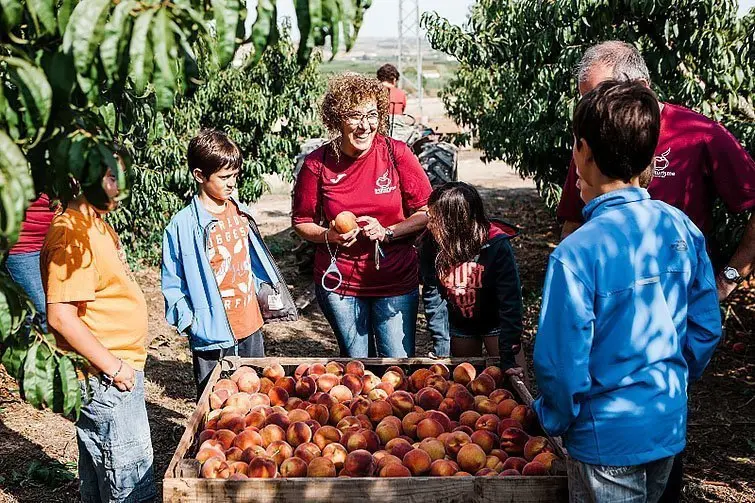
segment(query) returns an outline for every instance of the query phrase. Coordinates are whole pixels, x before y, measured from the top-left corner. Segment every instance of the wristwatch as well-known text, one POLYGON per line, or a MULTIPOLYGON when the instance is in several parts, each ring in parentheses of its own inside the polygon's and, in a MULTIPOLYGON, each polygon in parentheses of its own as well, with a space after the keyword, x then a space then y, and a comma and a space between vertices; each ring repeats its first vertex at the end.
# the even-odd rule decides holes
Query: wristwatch
POLYGON ((394 236, 394 232, 392 229, 388 228, 386 228, 385 231, 385 240, 386 242, 390 242, 393 240, 394 236))
POLYGON ((740 284, 744 281, 744 277, 740 275, 739 271, 735 268, 729 266, 725 266, 722 272, 723 278, 727 281, 732 282, 736 284, 740 284))

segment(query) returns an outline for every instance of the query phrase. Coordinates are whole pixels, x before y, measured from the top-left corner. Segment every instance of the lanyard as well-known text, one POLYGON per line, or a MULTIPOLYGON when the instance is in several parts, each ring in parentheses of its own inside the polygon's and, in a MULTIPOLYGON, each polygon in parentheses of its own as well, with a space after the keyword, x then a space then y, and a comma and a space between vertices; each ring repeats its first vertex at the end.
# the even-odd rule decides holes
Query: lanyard
POLYGON ((337 247, 335 252, 332 252, 330 246, 328 239, 328 231, 325 232, 325 242, 328 253, 330 257, 330 264, 325 271, 321 280, 321 284, 322 288, 329 292, 333 292, 339 288, 343 281, 342 275, 337 266, 337 247), (337 280, 337 284, 333 287, 326 286, 325 281, 330 274, 337 280))

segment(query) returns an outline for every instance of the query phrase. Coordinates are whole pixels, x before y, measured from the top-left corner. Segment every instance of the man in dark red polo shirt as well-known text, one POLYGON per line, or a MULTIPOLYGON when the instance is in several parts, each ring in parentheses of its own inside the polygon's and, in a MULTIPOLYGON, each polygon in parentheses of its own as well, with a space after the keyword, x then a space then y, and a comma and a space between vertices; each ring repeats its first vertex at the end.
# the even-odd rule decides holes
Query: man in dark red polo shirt
MULTIPOLYGON (((684 107, 661 102, 661 131, 654 161, 653 178, 648 187, 651 196, 680 209, 709 237, 712 230, 712 210, 715 199, 719 195, 731 213, 739 213, 755 209, 755 163, 742 146, 722 125, 684 107)), ((649 73, 642 57, 634 46, 618 41, 609 41, 592 47, 585 53, 579 65, 578 76, 580 95, 588 92, 601 82, 610 78, 641 80, 650 85, 649 73)), ((725 299, 755 268, 755 214, 749 220, 742 238, 733 256, 717 273, 717 284, 720 300, 725 299)), ((584 205, 580 198, 577 186, 578 174, 572 161, 557 212, 558 219, 563 222, 562 239, 583 223, 581 211, 584 205)))
MULTIPOLYGON (((652 179, 648 187, 650 195, 682 210, 708 238, 712 230, 712 211, 715 198, 719 195, 731 212, 736 213, 755 210, 755 163, 737 140, 721 125, 687 108, 667 103, 661 103, 661 131, 655 154, 652 179)), ((580 96, 587 93, 603 81, 610 79, 642 80, 650 87, 649 71, 641 55, 634 46, 618 41, 608 41, 592 47, 586 51, 578 67, 578 80, 580 96)), ((724 299, 755 269, 755 213, 750 218, 736 251, 727 264, 717 273, 717 287, 720 301, 724 299)), ((563 222, 562 240, 583 223, 582 212, 584 204, 580 198, 579 175, 572 160, 557 212, 558 219, 563 222)), ((682 476, 682 454, 677 456, 661 503, 680 501, 682 476)))
POLYGON ((389 115, 403 115, 407 105, 407 97, 405 92, 401 89, 397 87, 400 74, 394 65, 386 64, 378 69, 377 74, 378 80, 389 90, 389 115))

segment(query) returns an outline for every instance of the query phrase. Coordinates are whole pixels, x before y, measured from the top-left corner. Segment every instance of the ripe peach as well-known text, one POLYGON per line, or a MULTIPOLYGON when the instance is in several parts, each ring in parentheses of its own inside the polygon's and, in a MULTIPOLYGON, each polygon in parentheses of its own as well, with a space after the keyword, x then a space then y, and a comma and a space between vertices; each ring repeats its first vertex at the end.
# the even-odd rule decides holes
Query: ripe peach
POLYGON ((465 389, 455 391, 452 397, 462 412, 475 409, 475 400, 474 396, 465 389))
POLYGON ((429 369, 431 372, 442 377, 447 380, 449 379, 450 375, 450 371, 446 365, 439 363, 437 363, 430 366, 429 369))
POLYGON ((391 440, 400 436, 401 432, 400 428, 396 426, 394 422, 381 421, 377 426, 375 431, 379 438, 382 445, 386 444, 391 440))
POLYGON ((207 440, 211 439, 215 436, 214 435, 217 430, 213 429, 204 429, 200 434, 198 438, 198 443, 201 444, 207 440))
POLYGON ((329 458, 323 457, 313 459, 309 464, 307 471, 307 477, 336 477, 336 469, 334 464, 329 458))
POLYGON ((529 407, 524 405, 520 405, 512 410, 510 418, 520 422, 523 426, 525 430, 533 426, 537 421, 537 417, 534 411, 529 407))
POLYGON ((262 372, 264 377, 270 379, 273 383, 280 378, 285 377, 285 370, 280 364, 276 363, 265 367, 262 372))
POLYGON ((260 433, 259 432, 249 428, 247 428, 238 434, 233 441, 233 445, 237 447, 242 450, 242 451, 255 445, 263 445, 264 441, 260 433))
POLYGON ((316 381, 313 377, 309 376, 305 376, 300 380, 296 383, 296 387, 295 392, 298 397, 304 400, 308 400, 317 390, 317 385, 316 381))
POLYGON ((486 454, 490 454, 493 449, 497 446, 498 442, 498 436, 494 433, 488 430, 481 429, 476 431, 472 434, 470 438, 472 442, 480 446, 484 450, 486 454))
POLYGON ((489 396, 490 399, 496 403, 500 403, 503 400, 510 399, 514 399, 512 393, 505 389, 499 388, 492 392, 489 396))
POLYGON ((471 382, 476 377, 477 373, 475 368, 470 364, 465 362, 455 367, 453 373, 453 380, 457 383, 461 384, 465 386, 471 382))
POLYGON ((293 455, 303 460, 308 464, 313 459, 320 456, 322 453, 321 449, 315 444, 311 442, 307 442, 298 445, 295 449, 293 455))
POLYGON ((457 473, 457 469, 451 461, 444 459, 436 459, 431 463, 430 472, 430 476, 452 476, 457 473))
POLYGON ((450 436, 451 432, 445 432, 440 435, 436 438, 440 441, 445 445, 446 439, 450 436))
POLYGON ((335 427, 340 430, 341 430, 342 434, 351 429, 361 429, 362 425, 361 421, 355 416, 345 416, 335 427))
POLYGON ((267 394, 259 393, 254 393, 250 395, 250 399, 252 406, 252 410, 256 406, 262 405, 266 407, 270 406, 270 398, 267 394))
POLYGON ((288 412, 288 418, 291 424, 298 422, 304 422, 313 418, 310 415, 306 410, 299 409, 295 409, 288 412))
POLYGON ((357 450, 366 450, 369 452, 374 452, 378 450, 380 446, 380 440, 378 436, 373 430, 362 429, 351 434, 346 445, 347 450, 350 452, 357 450))
POLYGON ((500 421, 498 416, 494 414, 484 414, 475 422, 475 430, 486 430, 492 433, 496 433, 498 428, 499 421, 500 421))
POLYGON ((337 403, 329 408, 329 418, 328 423, 334 426, 338 424, 343 418, 351 415, 350 409, 345 405, 341 403, 337 403))
POLYGON ((443 459, 446 455, 444 443, 436 438, 427 438, 420 442, 419 449, 425 450, 430 456, 434 460, 443 459))
POLYGON ((365 450, 354 450, 348 454, 344 463, 344 468, 350 475, 358 477, 369 477, 373 475, 375 467, 375 462, 371 453, 365 450))
POLYGON ((230 379, 219 379, 213 387, 213 391, 217 391, 223 389, 227 390, 229 393, 229 395, 233 395, 239 391, 237 386, 235 382, 230 379))
POLYGON ((539 462, 533 460, 525 465, 522 470, 522 475, 527 476, 544 476, 548 474, 548 470, 544 465, 539 462))
POLYGON ((366 414, 372 402, 368 398, 361 396, 355 396, 350 403, 350 408, 352 415, 357 416, 361 414, 366 414))
POLYGON ((253 459, 258 456, 266 456, 266 449, 260 445, 256 445, 246 449, 243 451, 241 461, 248 463, 253 459))
POLYGON ((496 470, 486 467, 484 467, 474 474, 477 477, 493 477, 498 476, 498 472, 496 470))
POLYGON ((433 374, 425 380, 425 386, 433 388, 438 390, 441 394, 445 396, 449 389, 451 384, 443 377, 439 375, 433 374))
POLYGON ((559 458, 552 452, 542 452, 536 456, 532 461, 534 462, 538 462, 541 464, 549 471, 552 469, 553 463, 559 458))
POLYGON ((404 379, 406 379, 406 373, 405 371, 402 367, 394 365, 389 367, 385 370, 394 372, 398 374, 404 379))
POLYGON ((217 423, 217 429, 219 430, 224 429, 233 431, 235 433, 242 431, 246 427, 245 418, 237 412, 234 411, 227 414, 221 415, 217 423))
POLYGON ((275 441, 268 445, 266 449, 266 454, 270 457, 275 461, 277 466, 280 466, 284 460, 293 457, 294 450, 291 445, 284 441, 275 441))
POLYGON ((288 430, 287 429, 291 422, 286 414, 278 412, 274 412, 276 413, 271 414, 266 417, 266 425, 276 425, 280 427, 284 430, 288 430))
POLYGON ((367 415, 374 425, 380 423, 384 418, 392 415, 393 411, 391 404, 387 401, 381 400, 381 401, 370 402, 367 412, 367 415))
POLYGON ((306 363, 301 363, 303 364, 298 365, 294 372, 293 376, 294 376, 295 380, 299 380, 308 373, 310 365, 306 363))
POLYGON ((496 448, 491 450, 490 455, 493 455, 497 457, 503 462, 508 458, 508 455, 503 450, 496 448))
POLYGON ((502 471, 499 475, 499 477, 520 476, 521 476, 521 474, 518 470, 509 468, 511 469, 506 469, 502 471))
POLYGON ((427 368, 421 368, 410 374, 412 375, 408 378, 409 388, 412 392, 418 392, 426 386, 426 380, 434 374, 427 368))
POLYGON ((275 424, 269 424, 263 428, 260 432, 263 440, 263 446, 268 447, 272 443, 276 441, 281 441, 285 440, 286 436, 285 430, 281 427, 275 424))
POLYGON ((275 478, 277 471, 277 465, 274 459, 265 455, 261 455, 256 457, 249 462, 249 467, 247 471, 247 476, 250 478, 275 478))
POLYGON ((468 443, 460 448, 456 456, 456 460, 462 470, 471 473, 476 473, 485 466, 487 457, 482 448, 476 444, 472 443, 468 443))
POLYGON ((217 448, 207 447, 204 448, 200 447, 196 456, 195 455, 195 459, 201 463, 205 462, 211 458, 217 458, 221 460, 225 460, 225 452, 221 447, 217 448))
POLYGON ((352 400, 353 394, 349 388, 343 385, 337 385, 330 390, 329 394, 339 402, 342 403, 352 400))
POLYGON ((269 392, 268 390, 268 396, 270 397, 271 405, 276 406, 282 406, 286 404, 289 398, 288 392, 283 388, 278 386, 274 386, 269 392))
POLYGON ((494 381, 495 387, 498 387, 502 385, 504 380, 504 374, 502 370, 498 367, 494 366, 490 366, 482 371, 482 374, 490 376, 494 381))
POLYGON ((488 455, 486 459, 486 467, 494 470, 498 473, 502 472, 504 468, 503 467, 504 462, 500 460, 497 456, 492 455, 488 455))
POLYGON ((370 400, 374 401, 385 400, 388 398, 388 393, 382 389, 377 388, 370 391, 367 396, 370 400))
POLYGON ((404 379, 402 375, 397 372, 393 371, 388 371, 382 376, 381 381, 388 383, 392 385, 394 389, 399 389, 403 383, 404 379))
POLYGON ((338 470, 342 469, 347 456, 348 452, 344 446, 339 443, 329 443, 322 451, 322 456, 330 460, 338 470))
POLYGON ((496 412, 498 416, 502 419, 510 417, 512 412, 519 404, 515 400, 511 399, 504 399, 497 404, 496 412))
POLYGON ((498 427, 498 436, 502 436, 503 431, 509 428, 514 428, 523 429, 522 424, 517 421, 513 419, 509 418, 505 418, 500 420, 498 427))
POLYGON ((380 451, 372 455, 376 463, 376 471, 379 472, 386 466, 389 464, 398 464, 403 466, 401 459, 393 455, 387 453, 387 451, 380 451), (384 454, 378 457, 379 452, 384 454))
POLYGON ((241 366, 233 372, 230 378, 234 383, 237 383, 241 376, 248 372, 252 372, 256 374, 256 371, 251 367, 245 366, 241 366))
POLYGON ((403 433, 402 419, 398 418, 392 415, 385 418, 380 422, 390 422, 394 423, 401 433, 402 435, 403 433))
POLYGON ((425 418, 430 418, 435 420, 443 427, 443 431, 451 431, 451 422, 448 416, 442 412, 435 410, 430 410, 425 413, 426 414, 425 418))
POLYGON ((482 395, 487 397, 489 395, 495 390, 496 384, 493 378, 489 375, 483 373, 477 377, 469 383, 468 388, 474 395, 482 395))
POLYGON ((318 389, 326 393, 330 391, 334 387, 340 384, 340 378, 333 374, 323 374, 318 378, 316 382, 318 389))
POLYGON ((454 399, 450 398, 444 398, 441 402, 437 408, 439 412, 442 412, 450 418, 454 419, 458 419, 461 413, 461 409, 454 399))
POLYGON ((413 449, 406 453, 402 459, 402 463, 410 470, 413 476, 420 476, 429 473, 432 462, 430 455, 425 451, 421 449, 413 449))
POLYGON ((434 438, 444 432, 443 426, 439 422, 434 419, 429 418, 425 418, 418 423, 416 432, 417 436, 421 441, 427 438, 434 438))
POLYGON ((286 390, 287 393, 292 397, 295 393, 295 387, 297 380, 290 376, 283 376, 274 382, 275 387, 280 387, 286 390))
POLYGON ((315 420, 321 424, 327 424, 330 415, 328 409, 325 405, 317 404, 313 404, 306 407, 306 412, 310 417, 310 418, 315 420))
POLYGON ((247 372, 245 372, 238 377, 237 384, 239 391, 246 392, 251 394, 259 392, 261 386, 261 382, 259 377, 257 373, 252 369, 247 372))
POLYGON ((324 405, 329 411, 334 405, 340 403, 328 393, 318 392, 310 398, 311 404, 324 405), (314 396, 318 394, 318 393, 322 393, 315 399, 314 400, 314 396))
POLYGON ((248 476, 244 473, 238 472, 236 473, 231 474, 231 476, 227 479, 230 480, 248 480, 248 476))
POLYGON ((362 378, 363 389, 362 392, 368 394, 376 388, 381 382, 380 378, 373 374, 365 374, 362 378))
POLYGON ((425 410, 438 409, 441 403, 444 399, 444 397, 436 388, 426 387, 419 390, 416 396, 416 403, 425 410))
POLYGON ((396 391, 388 397, 388 401, 393 408, 395 415, 399 417, 404 417, 407 413, 411 412, 414 407, 414 401, 412 395, 405 391, 396 391))
POLYGON ((475 430, 465 425, 463 425, 459 426, 451 431, 460 431, 465 433, 470 436, 474 433, 475 430))
POLYGON ((529 438, 525 445, 523 453, 526 460, 531 461, 539 454, 543 452, 547 452, 552 450, 549 445, 547 438, 540 436, 535 436, 529 438))
POLYGON ((315 432, 312 440, 322 451, 328 444, 340 442, 342 436, 342 432, 333 426, 323 426, 315 432))
POLYGON ((334 374, 340 377, 344 375, 345 371, 344 365, 339 362, 333 361, 329 361, 325 366, 326 372, 334 374))
POLYGON ((500 437, 500 447, 510 456, 520 456, 523 454, 524 448, 529 438, 526 432, 518 428, 508 428, 503 431, 500 437))
POLYGON ((413 449, 412 445, 404 439, 400 438, 396 438, 389 441, 385 446, 385 450, 390 454, 402 459, 405 454, 413 449))
POLYGON ((308 369, 305 375, 314 376, 318 376, 327 373, 325 365, 321 363, 314 363, 308 367, 308 369))
POLYGON ((214 410, 222 408, 227 400, 231 395, 227 389, 221 389, 212 392, 209 397, 210 404, 210 408, 214 410))
POLYGON ((282 478, 307 477, 308 465, 303 459, 297 457, 292 457, 283 461, 280 466, 280 474, 282 478))
POLYGON ((345 373, 348 374, 354 375, 360 378, 365 375, 365 369, 364 364, 360 361, 356 360, 352 360, 347 363, 345 367, 345 373))
POLYGON ((222 460, 223 459, 213 457, 204 462, 201 468, 201 472, 202 478, 206 478, 210 479, 215 478, 220 478, 227 479, 231 474, 230 468, 226 461, 222 460))
POLYGON ((484 397, 476 403, 475 409, 481 414, 496 414, 497 410, 497 404, 491 400, 484 397))
POLYGON ((296 423, 291 423, 286 432, 286 440, 294 448, 302 444, 310 442, 312 439, 313 434, 311 428, 303 422, 294 422, 296 423))
POLYGON ((397 391, 396 390, 392 384, 388 382, 384 382, 382 381, 373 389, 379 389, 385 391, 388 396, 390 396, 393 392, 397 391))
POLYGON ((404 416, 402 420, 402 427, 404 434, 411 438, 415 438, 416 434, 418 423, 426 417, 426 413, 414 412, 410 412, 404 416))
POLYGON ((504 463, 503 470, 514 469, 521 473, 522 470, 527 463, 527 461, 520 457, 509 457, 504 463))
POLYGON ((266 395, 273 386, 274 388, 274 381, 266 377, 262 377, 260 380, 260 386, 259 393, 265 394, 266 395))
POLYGON ((481 416, 478 412, 471 410, 463 412, 460 416, 459 421, 461 425, 467 426, 474 429, 477 421, 481 416))
POLYGON ((471 439, 469 435, 461 431, 456 431, 451 433, 446 439, 445 443, 446 451, 452 458, 456 458, 461 448, 466 445, 472 443, 471 439))
POLYGON ((378 473, 380 477, 394 478, 401 477, 411 477, 412 475, 411 471, 401 463, 390 463, 383 467, 378 473))
POLYGON ((232 462, 228 462, 230 470, 232 475, 235 474, 243 474, 245 478, 248 468, 248 463, 241 461, 234 461, 232 462))
POLYGON ((254 427, 260 429, 264 427, 266 420, 266 416, 264 412, 260 410, 249 412, 245 418, 245 428, 254 427))
POLYGON ((289 412, 289 413, 294 410, 300 409, 305 402, 299 398, 294 396, 289 396, 288 400, 284 406, 285 410, 289 412))
POLYGON ((345 374, 341 377, 340 384, 347 387, 352 393, 355 397, 361 393, 363 389, 363 385, 361 377, 356 376, 351 374, 345 374))

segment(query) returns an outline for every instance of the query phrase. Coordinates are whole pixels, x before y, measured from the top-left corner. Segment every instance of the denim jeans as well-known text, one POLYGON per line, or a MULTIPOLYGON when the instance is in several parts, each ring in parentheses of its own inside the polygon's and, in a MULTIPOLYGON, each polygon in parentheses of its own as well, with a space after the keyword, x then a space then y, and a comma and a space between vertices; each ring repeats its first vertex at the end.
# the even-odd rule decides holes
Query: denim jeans
POLYGON ((438 285, 425 283, 422 288, 422 297, 427 325, 433 344, 433 354, 438 357, 450 357, 450 336, 447 301, 441 297, 438 285))
POLYGON ((40 266, 40 252, 30 252, 32 253, 14 254, 7 255, 5 266, 12 280, 17 284, 22 287, 33 303, 37 312, 36 319, 46 331, 46 300, 41 277, 40 266))
POLYGON ((220 360, 227 356, 238 356, 244 358, 261 358, 265 356, 262 331, 261 329, 245 338, 240 340, 233 346, 221 349, 205 351, 192 351, 193 368, 194 372, 195 382, 197 389, 197 400, 198 402, 209 380, 210 375, 220 360))
POLYGON ((92 393, 91 400, 86 402, 86 382, 80 381, 81 391, 85 401, 76 425, 79 460, 80 496, 83 503, 113 502, 132 503, 151 501, 156 497, 153 469, 153 452, 144 394, 144 372, 136 371, 135 385, 130 392, 122 392, 114 386, 106 387, 97 376, 88 378, 92 393))
POLYGON ((327 291, 317 284, 316 295, 321 309, 333 329, 339 345, 341 356, 355 358, 363 358, 371 356, 403 358, 415 355, 415 339, 417 312, 419 301, 418 288, 405 295, 386 297, 366 297, 346 296, 327 291))
POLYGON ((631 466, 605 466, 586 464, 571 458, 567 464, 569 481, 570 503, 657 503, 663 492, 669 476, 673 462, 673 456, 644 464, 631 466))

